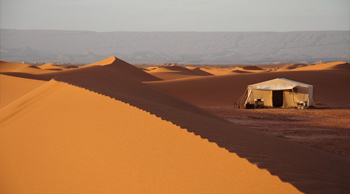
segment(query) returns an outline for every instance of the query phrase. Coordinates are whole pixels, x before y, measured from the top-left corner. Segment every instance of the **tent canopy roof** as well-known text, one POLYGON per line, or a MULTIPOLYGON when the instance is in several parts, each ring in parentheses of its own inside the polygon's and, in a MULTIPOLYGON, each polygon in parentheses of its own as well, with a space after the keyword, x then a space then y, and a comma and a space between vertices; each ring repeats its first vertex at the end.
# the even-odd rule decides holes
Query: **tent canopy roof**
POLYGON ((312 87, 312 85, 307 84, 291 80, 283 78, 278 78, 274 79, 258 83, 254 84, 248 86, 249 89, 264 90, 289 90, 294 88, 298 86, 307 87, 312 87))
POLYGON ((260 90, 289 90, 294 88, 297 86, 293 86, 279 85, 271 85, 269 86, 259 86, 255 89, 260 90))

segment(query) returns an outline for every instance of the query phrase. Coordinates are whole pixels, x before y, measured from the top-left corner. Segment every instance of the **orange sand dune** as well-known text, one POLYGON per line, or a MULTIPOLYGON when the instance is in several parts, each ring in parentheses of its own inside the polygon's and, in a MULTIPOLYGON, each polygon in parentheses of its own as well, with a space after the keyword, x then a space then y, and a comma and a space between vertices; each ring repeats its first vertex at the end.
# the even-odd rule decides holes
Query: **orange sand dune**
MULTIPOLYGON (((344 193, 349 190, 349 161, 345 158, 330 154, 279 138, 270 136, 232 124, 184 101, 159 90, 167 86, 174 91, 184 88, 201 103, 208 99, 208 93, 214 92, 211 96, 222 96, 222 91, 236 90, 242 82, 254 81, 272 73, 260 73, 257 79, 248 81, 243 76, 252 74, 238 74, 226 76, 208 76, 195 79, 152 82, 148 84, 142 82, 160 80, 116 58, 105 63, 108 65, 95 65, 83 68, 42 75, 18 74, 12 75, 48 79, 54 76, 56 81, 51 81, 2 109, 0 113, 0 152, 2 160, 0 159, 1 189, 21 188, 27 192, 29 187, 36 193, 57 190, 61 193, 73 192, 78 193, 103 193, 116 190, 125 193, 139 193, 200 192, 204 190, 210 193, 262 193, 279 193, 292 192, 290 185, 279 182, 260 174, 265 169, 285 182, 290 183, 300 191, 310 193, 344 193), (217 147, 207 141, 194 136, 189 131, 222 147, 217 147), (255 173, 249 169, 255 164, 259 167, 255 173), (248 159, 247 165, 240 165, 238 161, 248 159), (273 189, 287 189, 279 192, 273 189), (227 157, 218 153, 226 153, 227 157), (228 150, 229 154, 221 148, 228 150), (190 85, 180 85, 186 83, 190 85)), ((341 72, 331 71, 341 77, 341 72)), ((298 72, 301 77, 308 76, 298 72)))
POLYGON ((291 70, 295 69, 308 66, 307 64, 287 64, 282 67, 277 70, 279 71, 291 70))
POLYGON ((339 62, 321 63, 313 65, 308 65, 310 66, 301 67, 294 70, 298 71, 307 71, 324 70, 344 70, 350 72, 350 64, 345 62, 339 61, 339 62))
POLYGON ((39 66, 37 66, 41 69, 52 70, 56 70, 58 71, 68 69, 66 68, 53 63, 47 63, 39 66))
POLYGON ((1 155, 0 168, 1 179, 0 184, 0 193, 141 193, 293 193, 300 193, 292 185, 285 183, 265 170, 261 170, 246 160, 228 152, 201 138, 155 116, 124 103, 95 93, 60 82, 51 81, 1 111, 0 150, 1 155), (16 108, 22 104, 22 108, 16 108))
MULTIPOLYGON (((112 56, 104 60, 91 64, 78 68, 68 69, 64 71, 56 71, 52 72, 52 71, 44 73, 38 74, 33 74, 26 72, 8 72, 3 74, 9 75, 27 78, 43 80, 50 80, 56 77, 69 76, 74 76, 78 74, 93 75, 97 74, 100 75, 126 76, 129 78, 141 81, 151 81, 160 80, 160 79, 149 74, 117 58, 112 56)), ((40 71, 45 71, 44 69, 40 71)))
POLYGON ((264 69, 259 68, 261 67, 253 66, 249 66, 249 65, 246 67, 237 67, 235 68, 230 72, 235 73, 254 73, 265 72, 264 69))
POLYGON ((151 66, 151 67, 144 68, 147 69, 146 71, 154 70, 158 68, 159 67, 155 67, 151 66))
POLYGON ((231 73, 231 71, 234 69, 230 68, 220 68, 209 67, 205 68, 201 68, 201 70, 202 70, 209 73, 213 75, 223 75, 231 73))
POLYGON ((24 64, 20 63, 16 63, 0 61, 0 73, 7 72, 22 72, 36 74, 40 73, 44 73, 46 72, 45 70, 41 70, 39 67, 32 65, 24 64))
POLYGON ((192 68, 190 69, 185 67, 173 65, 171 66, 165 66, 159 67, 148 71, 146 72, 161 79, 166 80, 175 79, 186 78, 194 76, 206 76, 213 75, 209 73, 204 71, 199 68, 192 68))
POLYGON ((44 81, 34 80, 15 77, 3 75, 0 75, 0 109, 9 104, 18 98, 24 95, 30 91, 40 86, 45 83, 44 81))

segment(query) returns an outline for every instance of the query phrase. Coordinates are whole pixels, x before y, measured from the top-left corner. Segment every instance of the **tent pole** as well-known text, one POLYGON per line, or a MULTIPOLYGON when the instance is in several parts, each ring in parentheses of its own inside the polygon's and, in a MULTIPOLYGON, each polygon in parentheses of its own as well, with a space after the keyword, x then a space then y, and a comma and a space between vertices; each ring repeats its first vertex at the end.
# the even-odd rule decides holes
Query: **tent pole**
POLYGON ((293 87, 292 92, 293 98, 293 102, 294 108, 296 106, 295 103, 294 88, 293 87))
POLYGON ((287 108, 286 100, 285 93, 286 90, 283 90, 283 108, 287 108))
POLYGON ((245 107, 245 104, 248 100, 250 97, 251 91, 250 89, 250 93, 247 87, 247 92, 246 97, 247 95, 246 100, 244 100, 241 102, 243 107, 244 105, 245 107))
POLYGON ((244 105, 244 101, 248 98, 248 88, 246 88, 245 92, 242 99, 240 103, 244 105))
POLYGON ((241 106, 243 104, 243 100, 244 101, 247 94, 248 89, 247 87, 244 93, 239 99, 238 104, 239 102, 238 106, 241 106))

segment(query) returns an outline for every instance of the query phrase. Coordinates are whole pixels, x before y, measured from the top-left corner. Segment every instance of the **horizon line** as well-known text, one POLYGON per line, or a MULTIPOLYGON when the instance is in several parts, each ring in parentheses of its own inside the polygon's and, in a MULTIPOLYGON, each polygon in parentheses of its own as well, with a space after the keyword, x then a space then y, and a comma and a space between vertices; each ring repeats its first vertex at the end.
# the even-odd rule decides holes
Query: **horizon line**
POLYGON ((349 31, 350 33, 350 29, 348 30, 306 30, 286 31, 198 31, 192 30, 194 31, 188 30, 189 31, 185 30, 177 31, 176 30, 172 31, 171 30, 167 31, 162 31, 158 30, 152 31, 141 31, 131 30, 103 31, 83 30, 76 30, 48 29, 25 29, 5 28, 1 28, 0 26, 0 30, 10 30, 29 31, 62 31, 81 32, 85 32, 104 33, 119 32, 123 32, 140 33, 138 32, 147 33, 167 33, 182 32, 186 33, 190 32, 201 33, 222 33, 239 32, 244 33, 242 32, 250 33, 254 32, 261 33, 267 33, 265 32, 274 33, 279 33, 298 32, 335 32, 333 31, 345 32, 349 31))

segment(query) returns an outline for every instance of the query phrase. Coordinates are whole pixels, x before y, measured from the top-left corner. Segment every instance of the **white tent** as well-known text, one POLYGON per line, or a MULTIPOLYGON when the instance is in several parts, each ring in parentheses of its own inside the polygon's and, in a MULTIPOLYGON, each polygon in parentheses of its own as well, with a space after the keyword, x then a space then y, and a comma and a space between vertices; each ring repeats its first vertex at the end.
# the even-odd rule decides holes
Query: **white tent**
POLYGON ((257 103, 262 103, 266 107, 297 107, 298 104, 303 103, 307 107, 313 105, 313 86, 311 85, 282 78, 278 78, 250 85, 248 85, 247 89, 247 93, 246 97, 245 104, 252 104, 257 105, 257 103))

